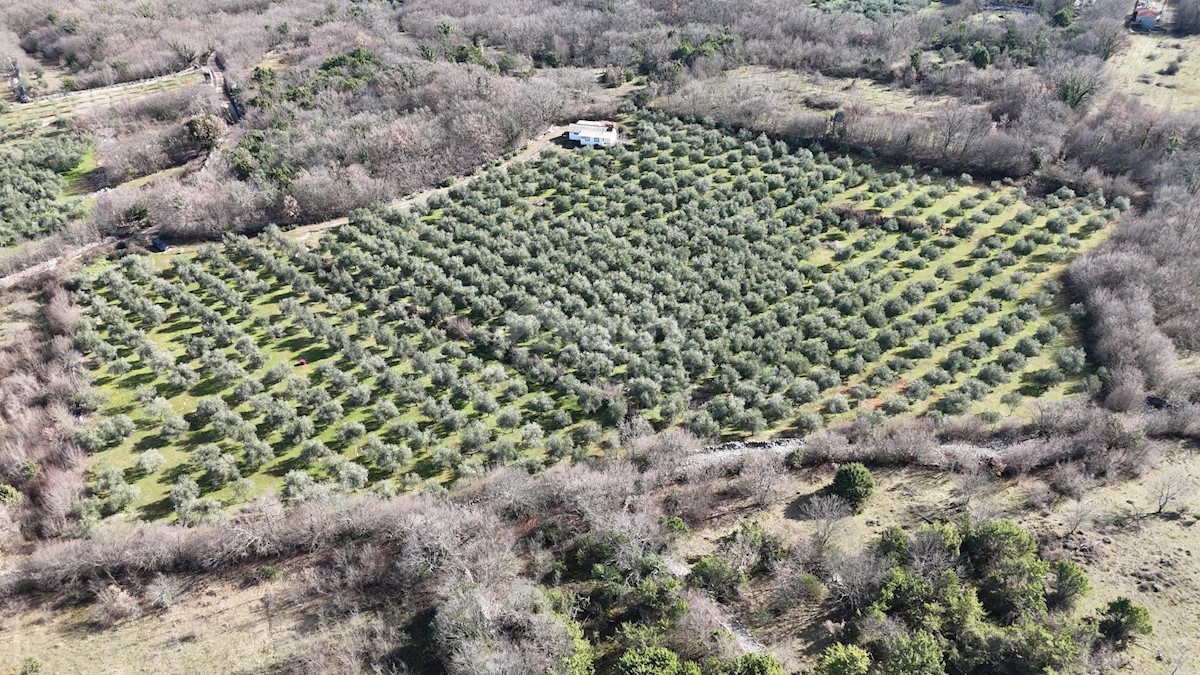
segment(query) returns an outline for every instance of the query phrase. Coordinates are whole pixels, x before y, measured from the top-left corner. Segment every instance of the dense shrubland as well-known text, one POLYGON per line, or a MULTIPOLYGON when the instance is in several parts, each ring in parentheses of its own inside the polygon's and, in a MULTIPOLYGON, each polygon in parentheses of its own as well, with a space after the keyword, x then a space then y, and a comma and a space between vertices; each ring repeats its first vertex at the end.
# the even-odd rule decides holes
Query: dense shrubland
MULTIPOLYGON (((257 68, 241 88, 250 112, 224 147, 210 157, 204 171, 148 192, 115 194, 102 199, 96 215, 101 228, 117 228, 131 207, 144 211, 146 221, 160 224, 163 236, 175 239, 208 238, 225 231, 257 231, 270 222, 286 224, 319 221, 435 184, 519 148, 525 139, 542 130, 563 111, 567 96, 562 86, 502 76, 475 65, 431 64, 406 53, 403 47, 374 51, 358 46, 340 55, 314 59, 280 70, 270 67, 257 68)), ((171 153, 190 148, 187 129, 175 126, 160 132, 149 157, 132 150, 125 162, 133 165, 127 176, 179 161, 171 153)), ((130 139, 144 141, 145 134, 130 139)))
POLYGON ((211 87, 196 85, 87 111, 77 116, 77 124, 90 131, 96 138, 97 153, 103 174, 102 181, 107 186, 115 186, 174 166, 178 166, 205 155, 216 146, 221 127, 217 120, 224 115, 218 105, 218 95, 211 87), (206 123, 214 133, 198 133, 206 123))
POLYGON ((94 410, 95 400, 91 393, 87 371, 73 341, 82 316, 82 309, 72 301, 69 291, 53 281, 36 291, 41 301, 37 311, 27 316, 13 316, 0 357, 0 414, 4 423, 0 448, 0 481, 17 489, 19 496, 0 505, 0 550, 11 551, 19 544, 22 534, 30 539, 60 537, 72 531, 77 518, 76 505, 87 487, 82 472, 85 455, 72 436, 84 424, 81 418, 94 410))

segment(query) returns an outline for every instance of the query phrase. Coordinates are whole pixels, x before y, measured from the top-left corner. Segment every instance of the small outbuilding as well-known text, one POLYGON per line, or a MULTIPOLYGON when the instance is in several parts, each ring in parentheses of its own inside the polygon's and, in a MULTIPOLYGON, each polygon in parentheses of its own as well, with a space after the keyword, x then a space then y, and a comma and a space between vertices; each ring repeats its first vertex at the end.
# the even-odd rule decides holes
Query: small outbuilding
POLYGON ((1133 24, 1136 28, 1147 31, 1153 30, 1156 27, 1161 15, 1160 12, 1150 7, 1140 7, 1134 14, 1133 24))
POLYGON ((569 139, 582 145, 589 146, 607 147, 617 143, 619 139, 618 125, 614 122, 581 120, 569 126, 567 134, 569 139))

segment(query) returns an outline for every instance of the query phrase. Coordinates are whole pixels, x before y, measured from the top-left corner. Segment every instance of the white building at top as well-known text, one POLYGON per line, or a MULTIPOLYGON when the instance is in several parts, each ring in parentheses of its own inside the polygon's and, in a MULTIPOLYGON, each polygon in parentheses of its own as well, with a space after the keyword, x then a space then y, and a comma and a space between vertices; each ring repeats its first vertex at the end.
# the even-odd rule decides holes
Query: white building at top
POLYGON ((568 126, 568 139, 578 142, 582 145, 606 147, 617 143, 619 139, 619 134, 616 123, 600 121, 581 120, 568 126))

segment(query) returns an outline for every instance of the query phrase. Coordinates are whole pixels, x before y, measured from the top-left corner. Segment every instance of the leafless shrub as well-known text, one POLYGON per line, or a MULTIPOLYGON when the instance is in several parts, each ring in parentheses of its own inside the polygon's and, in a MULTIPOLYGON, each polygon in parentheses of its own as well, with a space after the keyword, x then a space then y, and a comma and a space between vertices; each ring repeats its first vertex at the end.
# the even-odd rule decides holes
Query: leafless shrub
MULTIPOLYGON (((1085 657, 1084 667, 1090 672, 1117 672, 1131 668, 1132 658, 1128 651, 1118 651, 1112 644, 1102 643, 1085 657)), ((1185 672, 1176 669, 1175 674, 1185 672)))
POLYGON ((288 671, 306 675, 316 675, 332 672, 354 674, 405 672, 394 665, 392 654, 398 644, 402 644, 406 639, 398 627, 384 615, 353 611, 346 615, 332 617, 323 611, 318 617, 318 625, 292 646, 292 652, 286 664, 288 671))
POLYGON ((867 606, 876 596, 890 565, 871 551, 852 556, 838 555, 830 559, 826 582, 833 596, 840 604, 853 611, 867 606))
POLYGON ((687 429, 673 427, 654 435, 642 434, 629 439, 628 444, 631 458, 644 464, 649 467, 661 467, 669 470, 682 457, 694 452, 702 447, 703 442, 687 429))
POLYGON ((982 496, 986 495, 991 484, 995 482, 995 475, 989 470, 976 463, 975 468, 955 474, 956 483, 954 494, 961 499, 964 507, 970 509, 973 502, 982 496))
POLYGON ((977 416, 971 415, 963 415, 944 418, 937 428, 937 438, 943 442, 954 442, 977 443, 986 442, 992 435, 989 424, 977 416))
POLYGON ((775 452, 756 452, 747 457, 742 465, 739 479, 744 485, 744 490, 758 506, 766 506, 773 502, 778 496, 779 487, 784 474, 783 458, 775 452))
POLYGON ((597 519, 593 525, 593 531, 598 535, 616 543, 610 556, 606 562, 626 575, 629 582, 634 583, 640 581, 643 570, 642 562, 648 555, 661 552, 664 542, 659 518, 654 514, 647 512, 636 512, 618 510, 597 519))
POLYGON ((871 649, 873 653, 888 655, 898 639, 906 635, 908 631, 903 621, 895 616, 879 615, 869 615, 856 624, 859 632, 859 642, 871 649))
POLYGON ((479 490, 488 501, 496 506, 499 513, 504 517, 512 519, 524 518, 539 512, 551 497, 541 490, 539 484, 525 471, 517 467, 503 467, 490 472, 482 479, 479 490))
POLYGON ((945 571, 955 567, 956 561, 951 554, 944 537, 941 531, 934 529, 922 529, 914 535, 908 549, 909 567, 918 578, 931 582, 945 571))
POLYGON ((841 521, 853 514, 853 508, 843 499, 833 495, 818 494, 807 499, 800 507, 800 515, 814 524, 813 541, 818 549, 827 546, 832 535, 841 521))
POLYGON ((1094 483, 1093 477, 1087 474, 1078 464, 1071 462, 1056 465, 1049 471, 1047 478, 1050 488, 1057 494, 1065 498, 1076 500, 1081 499, 1087 490, 1091 488, 1094 483))
POLYGON ((1126 412, 1141 408, 1146 395, 1146 390, 1142 374, 1130 367, 1123 367, 1113 372, 1111 376, 1109 388, 1104 400, 1106 406, 1113 411, 1126 412))
POLYGON ((411 514, 404 526, 405 534, 397 566, 405 578, 417 581, 423 580, 441 585, 457 583, 470 579, 478 583, 490 583, 513 578, 517 571, 517 560, 507 541, 486 535, 500 529, 500 524, 494 515, 476 507, 436 502, 426 504, 424 508, 411 514))
POLYGON ((23 541, 21 534, 19 522, 17 518, 15 505, 7 504, 0 504, 0 552, 8 554, 14 553, 23 541))
POLYGON ((66 469, 52 468, 46 471, 29 492, 31 498, 37 507, 33 514, 33 530, 45 538, 54 538, 67 533, 70 529, 75 506, 85 493, 87 485, 78 471, 66 469))
POLYGON ((829 462, 839 462, 846 461, 851 451, 850 444, 846 437, 840 433, 830 430, 822 430, 811 435, 806 439, 805 452, 807 460, 817 464, 829 462))
POLYGON ((540 589, 526 582, 518 582, 498 588, 470 585, 456 589, 438 608, 433 624, 433 640, 447 673, 510 672, 548 672, 557 664, 564 663, 573 651, 573 639, 559 615, 549 611, 549 603, 540 589))
POLYGON ((1067 531, 1064 536, 1068 537, 1084 528, 1092 521, 1095 516, 1096 511, 1094 506, 1088 501, 1081 499, 1074 499, 1066 508, 1063 514, 1067 531))
POLYGON ((74 336, 83 314, 83 309, 72 301, 67 291, 61 287, 57 287, 52 291, 44 312, 47 327, 52 334, 70 337, 74 336))
POLYGON ((141 613, 141 608, 136 598, 126 590, 114 584, 110 584, 103 587, 97 592, 95 602, 89 614, 89 622, 94 626, 100 629, 110 628, 121 622, 139 617, 141 613))
POLYGON ((888 465, 931 465, 937 462, 937 440, 928 423, 923 420, 906 420, 901 422, 891 422, 879 428, 858 444, 855 455, 857 459, 875 464, 888 465))
POLYGON ((1169 471, 1151 483, 1149 487, 1154 515, 1161 514, 1168 509, 1190 498, 1194 487, 1191 478, 1185 473, 1178 471, 1169 471))
POLYGON ((705 482, 701 483, 690 483, 676 488, 671 492, 666 501, 666 507, 671 515, 678 516, 693 526, 709 518, 713 513, 717 501, 712 486, 705 482))
POLYGON ((728 659, 739 655, 739 648, 736 640, 727 627, 730 621, 728 614, 724 608, 707 594, 693 589, 684 590, 683 599, 687 603, 688 611, 679 618, 668 632, 667 641, 668 646, 682 657, 689 660, 699 661, 705 658, 728 659))
POLYGON ((177 578, 159 573, 149 582, 143 590, 143 602, 149 606, 162 611, 168 610, 178 602, 183 594, 183 585, 177 578))
POLYGON ((1054 504, 1060 499, 1049 486, 1043 483, 1036 483, 1029 488, 1025 496, 1025 504, 1027 508, 1046 514, 1050 513, 1054 504))
POLYGON ((1046 466, 1069 458, 1069 448, 1065 447, 1063 442, 1056 438, 1035 438, 1019 442, 1003 449, 999 454, 999 459, 1007 465, 1017 474, 1025 474, 1039 467, 1046 466))
POLYGON ((1200 405, 1185 402, 1181 402, 1164 410, 1151 412, 1144 416, 1146 423, 1146 435, 1156 437, 1182 437, 1186 438, 1200 436, 1200 405))

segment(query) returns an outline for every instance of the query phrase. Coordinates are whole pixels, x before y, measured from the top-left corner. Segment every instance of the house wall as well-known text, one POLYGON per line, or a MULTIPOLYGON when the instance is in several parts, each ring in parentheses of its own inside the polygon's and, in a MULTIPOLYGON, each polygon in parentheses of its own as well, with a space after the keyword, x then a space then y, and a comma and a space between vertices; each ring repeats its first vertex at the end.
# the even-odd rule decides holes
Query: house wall
POLYGON ((603 146, 611 144, 615 142, 615 138, 609 137, 589 136, 579 134, 575 132, 568 132, 568 139, 581 143, 582 145, 603 146))

